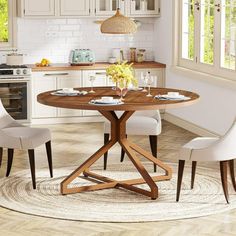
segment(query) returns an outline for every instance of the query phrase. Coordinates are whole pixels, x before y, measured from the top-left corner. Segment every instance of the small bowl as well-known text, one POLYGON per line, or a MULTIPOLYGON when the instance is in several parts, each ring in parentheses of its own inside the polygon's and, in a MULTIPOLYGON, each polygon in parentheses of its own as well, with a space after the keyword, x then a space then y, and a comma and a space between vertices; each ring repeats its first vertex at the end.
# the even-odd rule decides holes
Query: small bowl
POLYGON ((168 96, 174 97, 178 97, 180 95, 179 92, 168 92, 168 96))
POLYGON ((62 91, 66 93, 71 93, 75 90, 72 88, 63 88, 62 91))
POLYGON ((109 102, 113 101, 113 97, 103 96, 105 97, 101 97, 101 101, 108 102, 109 102))

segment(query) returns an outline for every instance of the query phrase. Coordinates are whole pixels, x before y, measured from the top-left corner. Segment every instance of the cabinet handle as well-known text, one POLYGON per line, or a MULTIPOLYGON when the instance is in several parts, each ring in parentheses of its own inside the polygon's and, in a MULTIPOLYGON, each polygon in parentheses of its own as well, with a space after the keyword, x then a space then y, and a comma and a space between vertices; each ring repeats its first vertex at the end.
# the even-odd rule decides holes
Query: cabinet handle
POLYGON ((65 76, 70 74, 68 73, 55 73, 51 74, 44 74, 44 76, 65 76))
POLYGON ((96 72, 95 75, 106 75, 106 72, 96 72))

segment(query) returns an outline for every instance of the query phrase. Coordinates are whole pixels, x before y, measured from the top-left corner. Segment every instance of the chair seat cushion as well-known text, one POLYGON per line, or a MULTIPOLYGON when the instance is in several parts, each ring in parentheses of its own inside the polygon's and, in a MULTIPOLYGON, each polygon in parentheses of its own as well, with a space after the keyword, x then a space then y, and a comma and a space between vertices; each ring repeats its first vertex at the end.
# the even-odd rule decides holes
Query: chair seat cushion
MULTIPOLYGON (((206 148, 213 144, 214 143, 219 140, 219 138, 211 137, 200 137, 192 140, 183 146, 180 150, 180 158, 178 159, 185 160, 192 160, 191 158, 192 150, 197 149, 201 149, 206 148)), ((192 161, 196 161, 198 160, 194 160, 192 161)))
POLYGON ((44 128, 40 128, 20 127, 9 127, 11 128, 6 128, 1 130, 2 135, 7 138, 4 138, 6 139, 0 141, 0 146, 4 148, 21 149, 33 149, 51 140, 51 135, 49 129, 44 128))
MULTIPOLYGON (((127 121, 126 130, 126 134, 129 135, 159 135, 161 132, 161 125, 159 121, 154 118, 145 116, 141 116, 135 115, 137 116, 133 116, 127 121)), ((110 133, 110 122, 106 121, 105 120, 104 127, 104 133, 110 133)))

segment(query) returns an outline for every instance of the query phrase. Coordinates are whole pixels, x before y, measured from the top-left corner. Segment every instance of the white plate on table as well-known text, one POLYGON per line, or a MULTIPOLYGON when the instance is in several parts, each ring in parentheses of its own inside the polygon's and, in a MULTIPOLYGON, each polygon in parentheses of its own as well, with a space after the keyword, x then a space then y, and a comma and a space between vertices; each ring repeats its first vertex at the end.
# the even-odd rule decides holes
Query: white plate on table
POLYGON ((104 106, 105 104, 106 106, 113 105, 120 105, 125 104, 119 100, 121 99, 114 99, 111 101, 107 101, 100 99, 96 99, 98 100, 92 100, 88 103, 91 104, 96 105, 100 105, 104 106))

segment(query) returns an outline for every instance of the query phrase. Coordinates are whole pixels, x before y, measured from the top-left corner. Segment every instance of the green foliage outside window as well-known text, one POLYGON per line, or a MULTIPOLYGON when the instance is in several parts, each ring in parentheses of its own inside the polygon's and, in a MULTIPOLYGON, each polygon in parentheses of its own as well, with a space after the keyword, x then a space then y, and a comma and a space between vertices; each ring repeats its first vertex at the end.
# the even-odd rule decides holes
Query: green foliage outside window
MULTIPOLYGON (((209 0, 211 1, 206 1, 204 19, 204 29, 201 34, 203 36, 204 34, 203 62, 209 64, 213 64, 214 58, 214 4, 215 4, 213 0, 209 0), (211 4, 209 8, 207 7, 207 3, 211 4)), ((224 25, 225 31, 223 37, 226 41, 225 50, 225 63, 229 65, 229 62, 234 69, 235 55, 231 56, 230 44, 233 40, 236 46, 236 5, 232 5, 230 4, 232 0, 226 0, 225 13, 225 27, 224 25)), ((194 2, 193 0, 189 0, 189 2, 191 7, 189 13, 188 23, 189 27, 189 58, 192 59, 194 58, 194 14, 193 10, 194 2)), ((216 26, 219 27, 221 26, 216 26)))
POLYGON ((188 48, 189 52, 188 53, 189 59, 193 59, 194 57, 194 21, 195 23, 194 16, 194 0, 191 0, 191 2, 189 12, 189 20, 188 24, 189 28, 189 50, 188 48))
POLYGON ((8 42, 8 0, 0 0, 0 42, 8 42))

